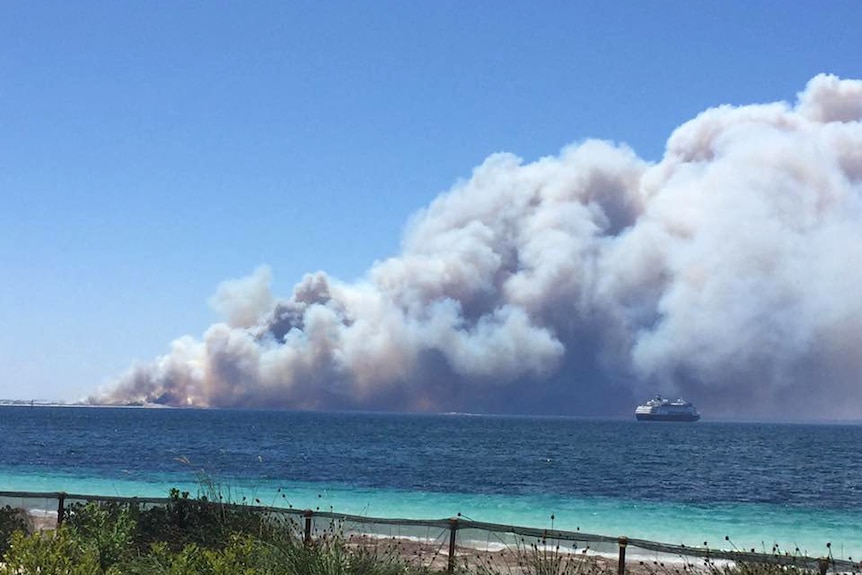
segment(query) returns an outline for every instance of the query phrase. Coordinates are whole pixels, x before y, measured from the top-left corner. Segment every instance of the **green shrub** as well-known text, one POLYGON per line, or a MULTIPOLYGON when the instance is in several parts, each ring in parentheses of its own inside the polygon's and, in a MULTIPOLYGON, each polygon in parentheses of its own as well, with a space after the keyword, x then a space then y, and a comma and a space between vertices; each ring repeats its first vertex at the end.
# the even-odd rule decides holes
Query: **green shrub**
POLYGON ((426 573, 426 569, 410 565, 407 560, 390 547, 381 549, 368 546, 358 546, 350 550, 348 568, 349 575, 404 575, 410 573, 418 575, 426 573))
POLYGON ((234 534, 244 534, 267 540, 277 536, 280 529, 278 522, 251 506, 239 505, 210 500, 205 497, 194 499, 189 497, 189 493, 171 489, 168 505, 138 511, 137 517, 138 527, 135 537, 135 546, 142 551, 148 549, 153 543, 166 542, 172 550, 179 551, 191 544, 208 549, 224 548, 234 534))
POLYGON ((408 575, 425 573, 407 565, 405 561, 392 554, 379 554, 373 549, 348 546, 344 540, 331 538, 307 545, 296 539, 283 541, 279 543, 266 542, 248 535, 232 535, 223 548, 207 549, 193 543, 176 552, 166 543, 155 543, 148 553, 132 559, 123 568, 124 575, 408 575))
POLYGON ((153 544, 149 553, 130 560, 124 567, 123 573, 127 575, 192 575, 210 573, 206 565, 206 560, 203 549, 193 544, 187 546, 180 551, 172 551, 167 543, 162 542, 153 544))
POLYGON ((38 574, 63 575, 99 575, 109 573, 101 568, 97 552, 93 547, 82 545, 73 531, 61 527, 52 532, 27 535, 21 531, 14 532, 10 544, 0 565, 0 575, 38 574))
POLYGON ((263 573, 299 575, 422 575, 428 572, 425 568, 413 566, 391 546, 378 547, 368 540, 363 544, 349 543, 343 536, 335 534, 319 538, 311 545, 306 545, 297 540, 281 544, 262 545, 257 552, 259 557, 265 558, 265 565, 269 566, 278 565, 280 570, 263 571, 263 573))
POLYGON ((135 518, 137 509, 125 504, 113 502, 87 502, 89 503, 72 505, 67 511, 66 526, 76 534, 80 543, 95 550, 100 567, 104 571, 124 558, 134 553, 133 543, 137 525, 135 518))
POLYGON ((6 505, 0 509, 0 557, 7 551, 12 535, 17 532, 29 533, 29 524, 25 512, 22 510, 6 505))
POLYGON ((267 563, 266 556, 257 553, 258 543, 247 537, 235 536, 228 541, 227 546, 221 549, 206 549, 191 543, 179 551, 174 551, 164 542, 154 544, 149 553, 130 561, 124 568, 123 575, 267 575, 287 572, 282 570, 280 566, 267 563))
POLYGON ((155 543, 166 543, 171 551, 178 552, 193 544, 204 549, 221 549, 226 547, 235 534, 244 534, 266 541, 279 541, 292 538, 292 528, 287 523, 250 506, 211 501, 205 497, 191 498, 188 493, 172 488, 167 505, 150 507, 133 502, 94 502, 74 504, 66 508, 66 524, 81 534, 82 538, 97 548, 102 566, 106 568, 129 554, 147 554, 155 543))

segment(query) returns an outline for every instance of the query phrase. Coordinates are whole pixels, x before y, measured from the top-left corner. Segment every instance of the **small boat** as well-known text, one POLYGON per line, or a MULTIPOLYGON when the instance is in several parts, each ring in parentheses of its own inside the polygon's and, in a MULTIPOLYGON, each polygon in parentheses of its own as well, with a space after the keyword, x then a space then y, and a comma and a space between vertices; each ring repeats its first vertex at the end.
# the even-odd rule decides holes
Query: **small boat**
POLYGON ((638 406, 635 411, 636 420, 647 421, 693 422, 700 420, 700 415, 693 404, 682 399, 670 400, 658 395, 644 403, 638 406))

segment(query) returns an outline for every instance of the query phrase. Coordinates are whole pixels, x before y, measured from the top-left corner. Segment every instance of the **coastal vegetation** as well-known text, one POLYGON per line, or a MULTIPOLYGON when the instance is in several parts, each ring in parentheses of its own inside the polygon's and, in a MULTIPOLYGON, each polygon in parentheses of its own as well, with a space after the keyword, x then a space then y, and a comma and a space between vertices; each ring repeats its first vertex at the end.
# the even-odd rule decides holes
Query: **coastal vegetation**
POLYGON ((20 510, 7 505, 0 509, 0 556, 4 555, 8 548, 12 535, 16 532, 26 532, 29 528, 26 515, 20 510))
MULTIPOLYGON (((174 489, 165 505, 151 505, 127 501, 75 502, 64 509, 64 522, 52 530, 35 529, 24 512, 9 506, 0 509, 0 575, 42 574, 63 575, 432 575, 453 572, 459 575, 612 575, 618 572, 616 562, 581 549, 564 549, 545 539, 530 542, 523 538, 511 549, 458 554, 458 560, 450 563, 440 545, 402 538, 378 538, 345 534, 334 524, 309 539, 307 528, 295 520, 260 507, 224 503, 219 496, 193 496, 174 489)), ((762 563, 715 561, 708 559, 697 562, 631 562, 626 571, 637 575, 817 575, 817 570, 799 566, 762 563)))

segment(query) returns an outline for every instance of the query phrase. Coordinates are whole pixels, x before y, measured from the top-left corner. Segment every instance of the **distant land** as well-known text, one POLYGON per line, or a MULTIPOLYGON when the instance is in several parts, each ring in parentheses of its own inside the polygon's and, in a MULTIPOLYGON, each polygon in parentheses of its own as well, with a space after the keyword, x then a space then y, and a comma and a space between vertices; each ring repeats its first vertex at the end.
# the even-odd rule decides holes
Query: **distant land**
POLYGON ((138 402, 130 402, 126 404, 118 405, 99 404, 77 401, 71 402, 41 399, 23 400, 25 399, 0 399, 0 407, 18 406, 31 407, 100 407, 123 408, 170 408, 170 406, 152 403, 138 402))
POLYGON ((32 406, 37 407, 69 406, 80 405, 79 403, 71 403, 63 401, 40 399, 30 399, 26 400, 20 399, 0 399, 0 406, 32 406))

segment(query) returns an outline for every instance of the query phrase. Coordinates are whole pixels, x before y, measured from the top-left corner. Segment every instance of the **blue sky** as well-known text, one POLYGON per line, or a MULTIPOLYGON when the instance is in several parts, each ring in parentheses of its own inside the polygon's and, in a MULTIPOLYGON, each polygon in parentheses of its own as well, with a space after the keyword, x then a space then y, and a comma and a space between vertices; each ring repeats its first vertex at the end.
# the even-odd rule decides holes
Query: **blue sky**
POLYGON ((505 3, 493 2, 141 2, 6 2, 0 5, 0 319, 0 397, 75 400, 115 377, 132 364, 166 352, 171 340, 184 334, 198 335, 217 318, 206 302, 221 281, 246 275, 262 263, 272 267, 274 293, 287 296, 304 273, 319 270, 346 281, 357 279, 376 261, 395 255, 408 218, 496 151, 509 151, 530 162, 590 137, 628 143, 644 160, 659 161, 671 130, 710 106, 792 100, 818 72, 859 79, 862 13, 858 2, 656 2, 628 3, 566 2, 505 3))

